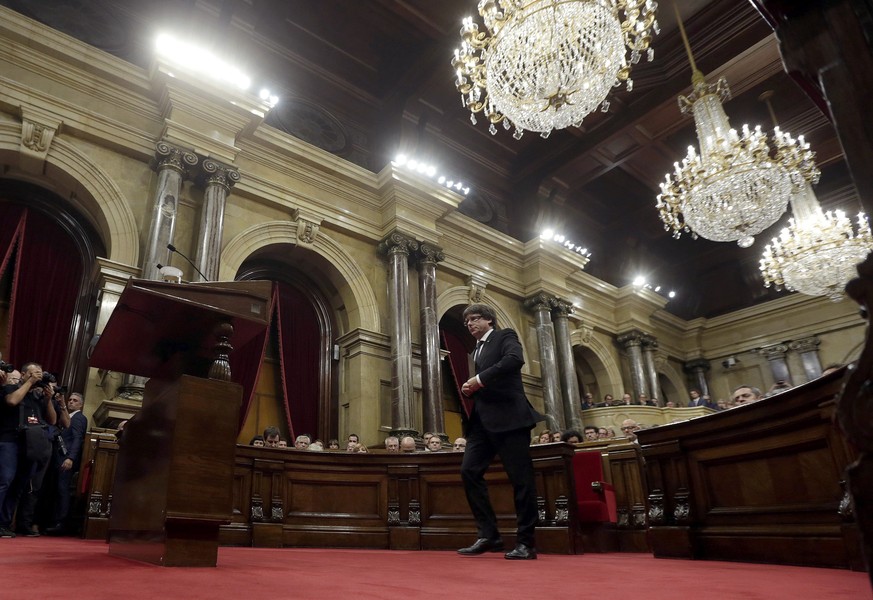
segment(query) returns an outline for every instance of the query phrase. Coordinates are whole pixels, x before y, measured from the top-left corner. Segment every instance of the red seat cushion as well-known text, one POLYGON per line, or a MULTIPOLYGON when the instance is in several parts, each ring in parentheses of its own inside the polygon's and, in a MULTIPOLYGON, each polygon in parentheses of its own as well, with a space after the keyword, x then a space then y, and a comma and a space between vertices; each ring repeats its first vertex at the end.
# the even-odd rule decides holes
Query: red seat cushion
POLYGON ((573 459, 573 465, 579 520, 583 522, 617 522, 617 511, 614 487, 603 480, 602 458, 599 452, 576 452, 573 459))

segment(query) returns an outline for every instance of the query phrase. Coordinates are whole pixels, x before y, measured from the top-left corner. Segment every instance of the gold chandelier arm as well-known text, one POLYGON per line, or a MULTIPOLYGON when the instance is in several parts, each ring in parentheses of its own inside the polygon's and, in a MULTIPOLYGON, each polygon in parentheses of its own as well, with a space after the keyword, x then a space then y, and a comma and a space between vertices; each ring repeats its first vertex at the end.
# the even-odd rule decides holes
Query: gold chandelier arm
POLYGON ((690 44, 678 7, 678 3, 674 0, 673 6, 682 40, 685 47, 686 51, 692 71, 692 81, 695 86, 699 83, 704 83, 704 76, 701 71, 697 68, 690 45, 690 44))

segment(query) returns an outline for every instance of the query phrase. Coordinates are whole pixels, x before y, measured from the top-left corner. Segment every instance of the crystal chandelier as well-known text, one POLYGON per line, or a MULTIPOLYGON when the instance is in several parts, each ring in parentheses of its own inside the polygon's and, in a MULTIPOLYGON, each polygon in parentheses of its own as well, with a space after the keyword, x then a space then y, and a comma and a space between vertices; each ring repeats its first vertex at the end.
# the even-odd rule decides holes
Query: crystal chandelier
POLYGON ((717 242, 736 241, 743 248, 751 246, 756 235, 777 221, 785 211, 793 191, 808 181, 817 182, 819 174, 807 143, 775 129, 771 145, 759 126, 752 130, 745 124, 740 135, 731 126, 721 103, 731 96, 726 80, 722 78, 710 85, 696 67, 682 22, 677 9, 680 30, 693 71, 691 95, 678 97, 682 113, 693 113, 700 150, 699 155, 692 145, 681 164, 676 161, 673 174, 667 174, 658 196, 657 209, 667 231, 672 230, 676 239, 685 231, 717 242))
POLYGON ((806 183, 800 191, 791 198, 793 217, 789 221, 788 227, 765 248, 760 266, 766 286, 775 285, 779 290, 783 286, 789 290, 813 296, 825 296, 835 301, 842 300, 845 283, 857 276, 856 265, 864 260, 873 247, 873 236, 866 217, 863 213, 858 215, 857 232, 853 231, 851 220, 840 210, 823 212, 810 185, 806 183))
POLYGON ((464 19, 460 32, 463 42, 451 62, 457 73, 456 86, 462 97, 462 104, 471 111, 471 120, 475 125, 477 112, 488 118, 490 134, 497 134, 496 124, 502 122, 505 130, 515 128, 514 137, 519 140, 524 130, 537 131, 545 138, 552 130, 581 125, 583 119, 600 105, 605 113, 609 105, 606 97, 610 89, 624 82, 628 91, 632 90, 631 65, 637 63, 645 51, 650 62, 653 58, 652 36, 660 31, 655 15, 658 3, 653 0, 480 0, 477 8, 489 33, 481 31, 471 18, 464 19))

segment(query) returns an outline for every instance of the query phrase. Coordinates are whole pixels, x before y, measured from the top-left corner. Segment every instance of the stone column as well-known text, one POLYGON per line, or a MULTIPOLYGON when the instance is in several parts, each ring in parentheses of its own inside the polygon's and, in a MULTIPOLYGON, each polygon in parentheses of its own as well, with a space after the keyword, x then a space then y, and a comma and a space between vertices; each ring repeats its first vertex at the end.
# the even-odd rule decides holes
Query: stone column
POLYGON ((616 339, 617 343, 624 349, 628 358, 631 373, 633 401, 637 402, 640 394, 645 393, 650 396, 644 367, 641 347, 644 334, 637 330, 632 330, 620 335, 616 339))
POLYGON ((568 427, 581 432, 583 425, 581 413, 581 399, 570 335, 568 318, 572 311, 572 303, 561 299, 555 299, 552 304, 551 313, 556 345, 557 363, 563 400, 563 407, 568 427))
POLYGON ((232 186, 241 179, 238 170, 211 159, 206 159, 202 162, 200 179, 205 184, 203 205, 201 211, 201 217, 194 262, 203 275, 193 273, 192 278, 196 276, 199 281, 207 280, 212 281, 218 280, 222 238, 223 220, 227 197, 232 186))
POLYGON ((777 344, 761 348, 757 351, 768 360, 774 380, 775 381, 788 381, 794 384, 792 380, 786 359, 786 355, 789 349, 786 344, 777 344))
POLYGON ((540 293, 527 299, 524 304, 527 309, 534 313, 536 320, 536 330, 540 353, 540 365, 544 403, 547 420, 548 428, 552 430, 565 430, 565 419, 563 405, 560 396, 560 388, 556 360, 554 333, 550 316, 551 309, 554 298, 544 293, 540 293))
POLYGON ((408 264, 410 253, 416 251, 419 245, 417 241, 399 232, 395 232, 385 237, 379 244, 379 251, 388 258, 388 292, 390 324, 392 374, 392 434, 417 436, 419 432, 415 431, 412 411, 413 397, 412 355, 410 333, 410 309, 408 264))
POLYGON ((145 279, 158 280, 160 276, 157 264, 168 264, 170 255, 166 245, 173 242, 179 199, 183 180, 191 168, 197 165, 199 158, 192 152, 181 149, 162 141, 156 144, 156 153, 152 165, 158 175, 152 202, 152 218, 148 237, 146 241, 141 276, 145 279))
POLYGON ((419 276, 422 379, 423 397, 423 429, 438 435, 444 440, 448 439, 445 429, 442 382, 440 366, 440 351, 436 283, 436 264, 446 258, 441 248, 422 242, 417 253, 419 276))
POLYGON ((642 343, 641 347, 646 380, 649 388, 649 399, 656 398, 658 406, 664 406, 664 399, 660 397, 660 389, 655 359, 655 355, 658 347, 658 342, 654 337, 646 335, 642 339, 642 343))
POLYGON ((684 369, 691 377, 693 381, 693 387, 697 387, 700 391, 701 396, 705 396, 709 395, 708 383, 706 377, 706 372, 710 370, 710 364, 708 360, 701 358, 688 361, 684 365, 684 369))
MULTIPOLYGON (((822 367, 818 352, 818 348, 821 342, 815 335, 811 337, 793 341, 789 343, 789 348, 799 353, 807 382, 822 375, 822 367)), ((798 382, 791 382, 794 384, 800 383, 798 382)))

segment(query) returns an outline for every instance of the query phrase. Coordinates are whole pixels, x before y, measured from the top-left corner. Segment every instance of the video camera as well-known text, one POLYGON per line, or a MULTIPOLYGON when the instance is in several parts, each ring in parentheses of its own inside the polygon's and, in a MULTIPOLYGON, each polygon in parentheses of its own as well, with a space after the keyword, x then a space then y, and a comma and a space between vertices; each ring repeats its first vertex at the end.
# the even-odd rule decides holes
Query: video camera
POLYGON ((0 371, 2 371, 8 374, 16 370, 14 366, 4 361, 0 360, 0 371))

